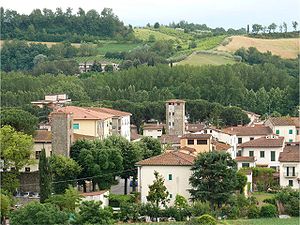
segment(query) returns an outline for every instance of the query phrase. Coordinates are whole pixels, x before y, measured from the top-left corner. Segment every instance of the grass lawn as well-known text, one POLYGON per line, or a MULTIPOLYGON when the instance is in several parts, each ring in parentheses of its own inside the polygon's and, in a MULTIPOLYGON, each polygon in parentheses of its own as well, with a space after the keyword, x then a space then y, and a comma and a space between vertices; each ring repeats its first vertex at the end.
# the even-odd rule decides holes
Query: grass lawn
POLYGON ((203 53, 200 53, 196 54, 192 54, 182 61, 178 62, 178 65, 187 65, 185 64, 197 66, 204 65, 215 65, 230 64, 234 64, 235 62, 234 60, 228 57, 220 55, 208 54, 203 53))
POLYGON ((262 201, 268 198, 270 199, 275 196, 274 195, 274 194, 263 192, 254 192, 252 195, 258 200, 259 204, 259 206, 261 206, 265 204, 267 204, 262 201))
MULTIPOLYGON (((300 224, 299 220, 300 218, 298 217, 292 217, 294 218, 286 219, 273 218, 253 219, 245 219, 231 220, 227 220, 223 221, 220 223, 217 224, 222 225, 298 225, 300 224)), ((148 224, 153 225, 183 225, 186 223, 184 222, 163 222, 159 223, 124 223, 119 225, 126 225, 124 224, 131 225, 144 225, 148 224)))

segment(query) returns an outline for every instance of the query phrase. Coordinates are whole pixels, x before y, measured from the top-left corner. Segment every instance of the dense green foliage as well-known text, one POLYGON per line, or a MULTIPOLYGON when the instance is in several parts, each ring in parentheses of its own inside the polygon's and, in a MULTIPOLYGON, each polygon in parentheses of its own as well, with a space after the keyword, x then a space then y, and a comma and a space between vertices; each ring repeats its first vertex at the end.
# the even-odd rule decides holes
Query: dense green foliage
POLYGON ((104 8, 100 14, 95 10, 93 9, 86 12, 81 8, 79 8, 77 14, 73 13, 71 8, 68 8, 64 13, 61 8, 57 8, 55 12, 50 9, 34 9, 29 15, 21 14, 13 10, 5 9, 2 6, 0 16, 2 39, 22 39, 34 41, 50 41, 54 42, 67 40, 71 42, 92 41, 102 38, 125 39, 133 39, 132 28, 130 27, 125 27, 124 25, 112 11, 112 9, 104 8))
POLYGON ((191 221, 190 221, 185 224, 190 225, 217 225, 217 220, 213 217, 211 215, 205 214, 199 217, 193 218, 192 217, 191 221))
POLYGON ((11 215, 10 220, 10 224, 15 225, 22 225, 43 224, 53 225, 56 224, 68 224, 68 216, 66 212, 60 211, 58 207, 49 203, 41 204, 42 203, 32 202, 30 203, 29 203, 25 206, 19 209, 12 212, 11 215))
POLYGON ((1 110, 0 116, 1 120, 1 125, 8 125, 14 128, 15 130, 26 133, 26 134, 33 135, 37 127, 38 119, 37 117, 28 112, 21 109, 9 108, 10 109, 5 109, 1 110))
POLYGON ((147 187, 149 187, 149 191, 147 197, 147 201, 151 202, 151 203, 156 205, 156 207, 162 206, 166 206, 166 203, 169 202, 169 193, 165 185, 164 184, 164 179, 162 175, 158 175, 160 174, 156 171, 154 173, 155 179, 152 184, 147 187))
POLYGON ((189 180, 192 187, 190 191, 193 200, 209 201, 211 209, 214 210, 216 203, 219 209, 225 201, 226 202, 228 199, 236 189, 237 185, 237 166, 236 162, 232 159, 228 153, 218 152, 210 152, 208 153, 200 153, 191 169, 193 173, 189 180))
POLYGON ((294 190, 288 187, 287 187, 276 194, 275 199, 276 200, 280 201, 284 206, 285 210, 286 213, 291 216, 295 216, 299 217, 300 213, 300 194, 299 190, 294 190))
POLYGON ((277 210, 276 206, 269 204, 265 205, 264 205, 261 207, 260 214, 261 217, 276 217, 278 213, 277 214, 277 210))
POLYGON ((52 186, 51 181, 52 183, 52 177, 50 167, 49 160, 46 156, 45 150, 44 147, 41 151, 39 161, 39 177, 40 195, 40 202, 43 203, 44 203, 46 199, 47 199, 51 196, 52 190, 52 186))

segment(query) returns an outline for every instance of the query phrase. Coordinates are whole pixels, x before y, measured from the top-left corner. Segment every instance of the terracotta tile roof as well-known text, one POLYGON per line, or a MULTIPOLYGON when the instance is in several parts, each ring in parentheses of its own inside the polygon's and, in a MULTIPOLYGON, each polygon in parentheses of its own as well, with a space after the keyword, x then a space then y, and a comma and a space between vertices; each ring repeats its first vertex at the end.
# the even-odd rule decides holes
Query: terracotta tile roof
POLYGON ((164 154, 152 157, 138 162, 136 165, 149 166, 156 166, 154 165, 161 166, 189 166, 193 165, 194 161, 196 157, 192 155, 187 154, 177 151, 172 151, 164 153, 164 154))
POLYGON ((163 144, 180 144, 180 138, 176 135, 165 135, 167 134, 163 135, 160 138, 160 142, 163 144))
POLYGON ((257 125, 255 126, 243 126, 229 127, 222 130, 224 131, 232 134, 236 134, 238 136, 256 136, 272 134, 273 133, 271 128, 267 126, 257 125))
POLYGON ((294 120, 290 117, 272 117, 268 119, 273 125, 278 126, 294 126, 295 124, 294 120))
POLYGON ((202 134, 192 133, 188 133, 190 134, 186 134, 182 135, 181 139, 209 139, 213 136, 212 135, 208 134, 202 134))
POLYGON ((99 112, 85 108, 73 106, 67 106, 65 107, 64 107, 57 109, 57 113, 58 112, 72 113, 75 120, 77 119, 96 120, 104 120, 109 118, 113 118, 111 114, 99 112))
POLYGON ((196 152, 196 150, 197 149, 193 148, 187 146, 185 146, 179 149, 181 150, 178 151, 186 151, 190 153, 196 152))
POLYGON ((291 117, 291 118, 294 122, 295 125, 298 129, 300 126, 300 121, 299 117, 291 117))
POLYGON ((120 117, 123 116, 129 116, 129 115, 131 116, 132 114, 128 112, 116 110, 115 109, 100 107, 102 108, 92 107, 88 107, 90 108, 86 108, 92 110, 99 112, 110 114, 114 116, 120 117))
POLYGON ((213 146, 215 151, 226 151, 232 147, 228 144, 214 140, 213 139, 212 144, 213 146))
POLYGON ((206 125, 202 124, 198 123, 199 124, 186 124, 186 131, 191 132, 199 132, 203 130, 205 126, 206 125))
POLYGON ((288 144, 284 147, 283 152, 280 153, 279 157, 279 161, 282 162, 300 162, 300 149, 299 142, 295 142, 291 143, 286 143, 288 144))
POLYGON ((259 138, 243 143, 238 146, 242 148, 247 147, 254 148, 258 148, 263 147, 261 148, 276 147, 283 147, 284 143, 284 137, 280 137, 275 135, 271 135, 269 136, 259 138))
POLYGON ((235 159, 236 161, 241 162, 254 162, 255 161, 254 157, 246 156, 237 156, 235 159))
POLYGON ((80 195, 85 197, 90 196, 96 196, 101 195, 109 191, 107 190, 103 190, 95 192, 90 192, 80 193, 80 195))
POLYGON ((144 124, 143 127, 144 130, 152 130, 163 129, 164 126, 166 129, 166 125, 164 124, 144 124))
POLYGON ((131 132, 130 138, 131 140, 132 141, 140 139, 142 136, 143 135, 139 135, 139 134, 135 132, 131 132))
POLYGON ((86 135, 74 133, 73 134, 74 141, 81 140, 92 140, 99 139, 97 137, 86 135))
POLYGON ((45 130, 36 130, 35 133, 34 138, 34 142, 38 143, 43 142, 52 142, 52 136, 51 131, 45 130))
POLYGON ((184 100, 176 99, 171 99, 165 102, 170 103, 185 103, 185 101, 184 100))

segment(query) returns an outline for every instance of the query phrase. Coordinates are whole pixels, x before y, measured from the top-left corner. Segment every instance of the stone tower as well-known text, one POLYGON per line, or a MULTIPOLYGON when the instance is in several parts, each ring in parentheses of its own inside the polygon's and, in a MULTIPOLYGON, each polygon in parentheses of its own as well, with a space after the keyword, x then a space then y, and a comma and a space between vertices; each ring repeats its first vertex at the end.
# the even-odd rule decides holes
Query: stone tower
POLYGON ((70 148, 73 142, 73 118, 72 114, 61 112, 53 112, 50 119, 52 136, 52 153, 55 154, 62 155, 68 157, 70 157, 70 148))
POLYGON ((177 99, 171 99, 173 100, 166 101, 166 119, 167 133, 171 135, 183 135, 185 131, 185 101, 177 99))

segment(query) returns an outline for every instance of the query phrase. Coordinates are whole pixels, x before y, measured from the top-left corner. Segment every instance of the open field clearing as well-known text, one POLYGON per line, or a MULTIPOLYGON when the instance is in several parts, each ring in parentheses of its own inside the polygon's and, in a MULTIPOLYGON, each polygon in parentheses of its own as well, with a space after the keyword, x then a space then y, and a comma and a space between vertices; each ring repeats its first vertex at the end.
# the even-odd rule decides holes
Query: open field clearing
POLYGON ((158 31, 154 31, 149 29, 139 28, 141 29, 136 29, 135 28, 134 33, 136 37, 137 38, 141 40, 148 41, 150 35, 154 35, 155 39, 158 40, 175 40, 176 38, 176 37, 166 34, 162 33, 158 31))
POLYGON ((191 65, 195 66, 208 65, 215 65, 230 64, 234 64, 235 62, 234 60, 228 57, 221 55, 210 54, 204 53, 194 53, 192 54, 182 61, 179 62, 175 65, 191 65))
POLYGON ((283 58, 296 58, 297 56, 300 52, 299 46, 300 40, 300 38, 296 38, 274 39, 267 39, 253 38, 242 36, 232 36, 231 39, 230 43, 225 46, 221 45, 217 47, 217 50, 221 51, 234 52, 238 49, 242 47, 247 48, 252 47, 256 47, 259 51, 264 52, 270 51, 275 55, 281 56, 283 58))

